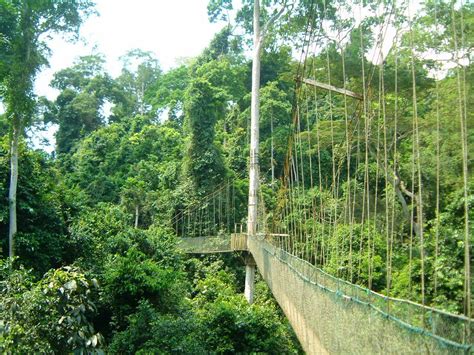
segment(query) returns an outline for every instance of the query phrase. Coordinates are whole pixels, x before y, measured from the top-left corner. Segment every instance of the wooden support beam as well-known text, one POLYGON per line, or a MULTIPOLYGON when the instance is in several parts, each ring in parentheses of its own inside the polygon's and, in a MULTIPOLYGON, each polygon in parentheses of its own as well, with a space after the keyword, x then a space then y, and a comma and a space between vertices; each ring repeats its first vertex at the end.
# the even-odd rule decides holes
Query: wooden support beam
POLYGON ((344 95, 352 97, 359 100, 363 100, 362 96, 356 93, 346 89, 337 88, 337 87, 327 84, 319 82, 315 80, 307 78, 303 78, 300 80, 304 83, 320 88, 338 93, 344 95))

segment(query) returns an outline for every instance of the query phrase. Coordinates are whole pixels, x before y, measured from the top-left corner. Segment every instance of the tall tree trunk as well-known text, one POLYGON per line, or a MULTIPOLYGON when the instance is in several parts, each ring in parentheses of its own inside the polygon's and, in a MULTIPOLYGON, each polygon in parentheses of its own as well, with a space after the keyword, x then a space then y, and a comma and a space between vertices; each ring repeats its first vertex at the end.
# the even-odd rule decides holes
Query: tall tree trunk
POLYGON ((20 131, 20 122, 18 117, 15 117, 13 121, 13 127, 10 156, 11 167, 10 174, 9 199, 9 256, 11 259, 14 255, 14 239, 17 232, 17 212, 16 208, 17 204, 17 195, 18 173, 18 147, 20 131))
MULTIPOLYGON (((248 212, 247 231, 249 236, 255 236, 257 231, 257 212, 259 176, 259 102, 260 76, 260 56, 262 39, 260 33, 260 25, 259 21, 260 15, 260 7, 259 0, 254 0, 254 14, 253 18, 254 34, 254 43, 252 67, 252 81, 251 104, 251 124, 250 131, 251 135, 250 144, 250 158, 249 181, 249 193, 248 212)), ((255 264, 246 264, 246 280, 244 293, 245 297, 250 304, 253 303, 254 295, 254 286, 255 264)))
POLYGON ((137 228, 138 228, 139 216, 139 207, 137 204, 135 207, 135 222, 134 227, 137 228))
POLYGON ((248 224, 247 228, 249 236, 255 236, 257 224, 257 210, 258 196, 257 198, 259 179, 259 109, 260 69, 260 56, 262 40, 260 33, 260 7, 259 0, 254 0, 253 26, 254 34, 254 44, 252 66, 252 81, 251 104, 251 125, 250 130, 251 134, 250 145, 250 160, 249 181, 248 224))
POLYGON ((10 150, 10 174, 9 197, 9 257, 13 258, 15 254, 15 236, 17 232, 17 190, 19 170, 18 158, 19 156, 19 140, 21 135, 22 125, 22 120, 25 116, 25 112, 21 110, 22 105, 27 98, 28 93, 31 88, 31 79, 34 74, 28 69, 30 64, 33 39, 31 28, 31 9, 28 1, 22 2, 22 12, 20 24, 22 33, 21 38, 25 49, 22 53, 22 57, 19 63, 15 64, 21 68, 19 73, 14 71, 19 77, 13 79, 23 81, 29 81, 26 89, 22 86, 26 83, 21 82, 19 87, 16 81, 13 86, 22 90, 21 94, 17 96, 18 91, 14 97, 13 103, 10 102, 8 111, 12 116, 12 134, 10 150))
MULTIPOLYGON (((257 231, 259 172, 259 107, 260 98, 259 94, 260 86, 260 66, 261 68, 260 56, 264 38, 269 28, 282 14, 286 7, 286 0, 284 2, 280 11, 272 16, 266 23, 262 31, 260 28, 260 0, 254 0, 253 26, 254 36, 254 45, 252 63, 252 87, 251 98, 250 157, 249 182, 249 192, 247 232, 250 237, 255 236, 257 231)), ((245 286, 244 294, 249 303, 253 303, 253 293, 254 287, 248 282, 245 286)), ((255 264, 246 266, 246 280, 253 280, 252 273, 255 273, 255 264)))
POLYGON ((273 133, 274 129, 273 120, 273 111, 272 109, 271 120, 271 185, 273 190, 275 188, 274 184, 275 180, 275 166, 274 161, 275 163, 274 156, 274 137, 273 133))
POLYGON ((260 98, 259 94, 260 86, 260 66, 261 68, 260 56, 264 39, 269 29, 274 23, 284 12, 287 6, 286 0, 284 0, 280 10, 271 17, 264 25, 262 31, 260 27, 260 0, 254 0, 253 26, 254 36, 254 45, 252 63, 252 81, 251 104, 251 124, 250 131, 251 135, 250 144, 250 159, 249 182, 249 195, 248 218, 247 225, 248 233, 251 237, 256 234, 257 224, 257 212, 259 176, 259 107, 260 98))

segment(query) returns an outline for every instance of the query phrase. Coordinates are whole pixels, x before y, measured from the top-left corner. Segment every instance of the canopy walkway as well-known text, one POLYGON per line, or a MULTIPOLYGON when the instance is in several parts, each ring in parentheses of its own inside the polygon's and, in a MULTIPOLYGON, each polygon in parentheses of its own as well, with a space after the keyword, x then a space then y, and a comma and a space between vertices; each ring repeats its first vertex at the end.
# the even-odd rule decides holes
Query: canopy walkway
POLYGON ((432 353, 437 354, 474 353, 474 319, 446 312, 407 300, 389 297, 332 275, 306 260, 308 254, 290 245, 295 241, 290 235, 265 232, 266 227, 264 223, 259 224, 259 230, 255 236, 248 236, 242 225, 233 223, 233 218, 240 213, 230 209, 231 201, 236 197, 230 195, 234 189, 229 181, 196 207, 183 210, 175 220, 176 233, 181 236, 179 245, 185 253, 196 254, 242 252, 251 254, 262 277, 266 282, 294 329, 305 351, 310 354, 341 353, 361 354, 378 353, 432 353), (229 205, 227 209, 223 205, 224 200, 229 205))
POLYGON ((182 238, 182 247, 185 252, 199 254, 243 251, 248 250, 252 255, 260 272, 294 329, 305 351, 310 354, 342 353, 361 354, 382 353, 405 354, 418 353, 449 354, 473 353, 474 319, 452 314, 405 300, 388 297, 330 275, 304 260, 288 253, 278 246, 275 238, 262 235, 258 238, 249 238, 247 247, 247 234, 232 234, 213 237, 182 238))
POLYGON ((252 256, 257 268, 291 323, 305 351, 316 354, 335 353, 367 354, 376 353, 419 354, 474 353, 474 321, 472 317, 472 282, 471 259, 472 232, 469 201, 474 201, 469 155, 473 153, 472 98, 466 72, 470 58, 461 3, 427 2, 422 11, 409 1, 381 3, 366 24, 362 14, 372 11, 360 4, 358 9, 345 9, 360 14, 347 26, 347 21, 329 28, 323 24, 331 21, 330 9, 325 7, 308 15, 307 29, 301 45, 301 59, 295 82, 295 96, 285 144, 286 158, 280 161, 274 156, 273 115, 280 107, 269 102, 271 151, 266 153, 266 167, 272 176, 259 178, 262 156, 252 143, 259 130, 251 128, 250 182, 242 178, 231 178, 213 191, 176 211, 171 222, 186 253, 242 252, 252 256), (458 315, 438 308, 455 310, 458 315))
POLYGON ((247 251, 247 234, 237 234, 235 233, 230 235, 204 237, 184 238, 180 238, 180 247, 185 253, 194 254, 223 253, 238 251, 247 251))

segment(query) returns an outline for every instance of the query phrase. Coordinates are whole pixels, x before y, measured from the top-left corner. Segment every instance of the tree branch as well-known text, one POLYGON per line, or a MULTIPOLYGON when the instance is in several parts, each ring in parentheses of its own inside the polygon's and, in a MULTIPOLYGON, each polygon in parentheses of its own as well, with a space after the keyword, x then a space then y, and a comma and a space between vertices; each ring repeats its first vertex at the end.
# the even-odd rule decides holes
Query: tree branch
MULTIPOLYGON (((259 40, 262 41, 266 35, 268 30, 274 23, 284 12, 287 6, 287 0, 284 0, 283 5, 282 3, 282 8, 269 19, 263 27, 261 31, 261 34, 259 40)), ((292 8, 294 4, 292 4, 291 7, 292 8)))
MULTIPOLYGON (((389 183, 393 186, 396 195, 399 201, 402 206, 403 213, 408 222, 413 225, 413 229, 416 235, 420 237, 421 229, 419 223, 415 221, 415 217, 411 215, 408 209, 408 204, 404 196, 404 194, 413 200, 417 209, 417 212, 419 212, 419 200, 417 195, 407 189, 404 183, 399 176, 398 169, 389 168, 390 173, 391 171, 392 178, 388 178, 389 183)), ((369 146, 369 152, 373 157, 377 155, 369 146)))
MULTIPOLYGON (((414 193, 408 190, 405 185, 403 181, 399 177, 397 172, 394 172, 394 181, 396 189, 398 189, 410 198, 415 201, 416 206, 417 210, 417 213, 419 213, 420 204, 418 196, 414 193)), ((419 223, 415 221, 414 216, 413 217, 409 214, 406 201, 401 193, 397 195, 402 203, 402 207, 404 210, 405 215, 408 219, 413 225, 413 229, 418 237, 421 235, 421 227, 419 223)))

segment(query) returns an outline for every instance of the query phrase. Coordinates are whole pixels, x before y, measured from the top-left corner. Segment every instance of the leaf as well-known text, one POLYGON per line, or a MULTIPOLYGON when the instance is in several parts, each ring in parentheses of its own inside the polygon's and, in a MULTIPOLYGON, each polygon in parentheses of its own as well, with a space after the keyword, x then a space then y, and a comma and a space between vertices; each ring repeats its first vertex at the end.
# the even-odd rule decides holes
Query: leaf
POLYGON ((72 281, 69 281, 65 284, 64 285, 65 288, 69 290, 75 291, 77 288, 77 282, 74 280, 70 280, 72 281))
POLYGON ((97 279, 93 278, 92 280, 91 278, 91 281, 94 287, 98 288, 99 286, 97 279))
POLYGON ((92 341, 92 347, 96 347, 98 342, 98 340, 97 335, 93 335, 91 339, 92 341))

